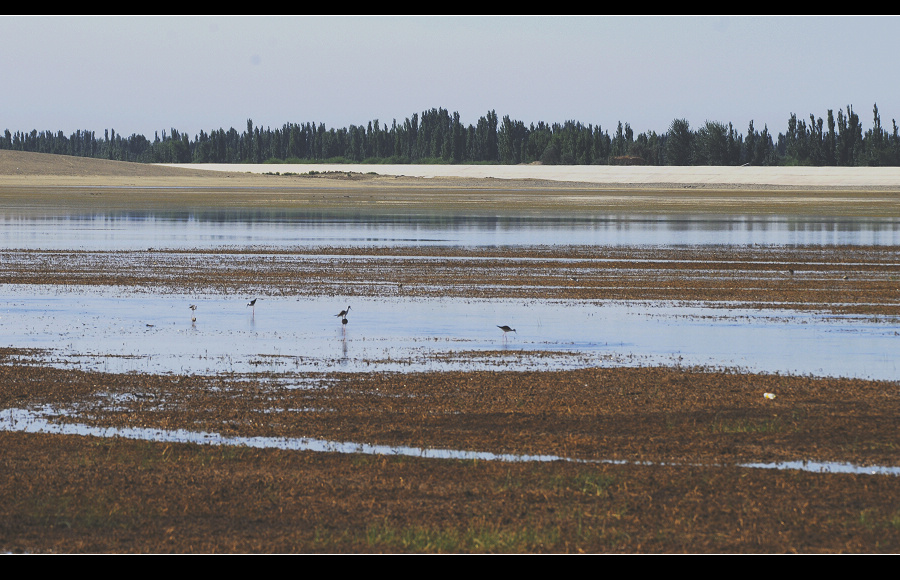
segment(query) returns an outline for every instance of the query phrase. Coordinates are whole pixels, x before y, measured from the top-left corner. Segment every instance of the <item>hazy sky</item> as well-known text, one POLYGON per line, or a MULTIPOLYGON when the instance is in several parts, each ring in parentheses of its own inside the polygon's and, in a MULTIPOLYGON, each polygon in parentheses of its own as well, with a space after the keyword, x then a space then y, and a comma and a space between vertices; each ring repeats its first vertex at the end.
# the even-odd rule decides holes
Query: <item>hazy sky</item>
POLYGON ((329 128, 406 119, 414 113, 437 107, 459 112, 464 125, 473 124, 489 110, 529 123, 575 120, 614 132, 618 121, 630 123, 635 132, 665 132, 674 118, 686 118, 694 129, 707 120, 730 122, 744 135, 751 119, 758 131, 767 123, 772 133, 784 132, 791 112, 806 120, 852 105, 866 129, 872 126, 872 105, 877 102, 884 126, 900 116, 900 77, 895 63, 900 50, 900 17, 862 17, 594 17, 320 17, 283 16, 57 17, 0 16, 0 131, 62 130, 67 136, 78 129, 152 135, 173 128, 191 135, 220 128, 244 130, 249 117, 257 126, 279 128, 285 123, 322 122, 329 128))

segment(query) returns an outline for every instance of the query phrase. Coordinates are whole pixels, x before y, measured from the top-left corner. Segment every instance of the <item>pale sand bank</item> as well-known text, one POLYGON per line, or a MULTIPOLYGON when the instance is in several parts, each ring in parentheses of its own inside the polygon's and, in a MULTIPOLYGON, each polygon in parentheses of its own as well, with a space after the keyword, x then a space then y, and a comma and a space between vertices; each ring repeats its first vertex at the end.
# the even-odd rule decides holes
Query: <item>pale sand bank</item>
MULTIPOLYGON (((690 188, 734 190, 785 189, 821 190, 836 189, 872 189, 900 191, 900 167, 668 167, 497 165, 400 165, 320 164, 142 164, 47 154, 0 150, 0 186, 47 185, 198 186, 218 181, 223 185, 262 184, 273 185, 270 174, 291 174, 307 176, 312 172, 333 177, 353 172, 354 178, 345 185, 369 187, 388 184, 418 187, 534 187, 545 188, 554 183, 565 189, 587 185, 590 189, 624 187, 630 189, 681 189, 690 188), (428 184, 429 178, 442 183, 428 184)), ((291 187, 315 186, 319 180, 291 180, 291 187)))
POLYGON ((607 184, 657 185, 664 184, 689 185, 708 185, 715 184, 745 186, 763 185, 805 187, 875 187, 900 188, 900 167, 737 167, 691 166, 687 167, 623 166, 459 165, 377 165, 315 164, 162 164, 171 167, 233 172, 266 173, 348 172, 428 178, 443 177, 458 178, 533 179, 537 180, 607 184))

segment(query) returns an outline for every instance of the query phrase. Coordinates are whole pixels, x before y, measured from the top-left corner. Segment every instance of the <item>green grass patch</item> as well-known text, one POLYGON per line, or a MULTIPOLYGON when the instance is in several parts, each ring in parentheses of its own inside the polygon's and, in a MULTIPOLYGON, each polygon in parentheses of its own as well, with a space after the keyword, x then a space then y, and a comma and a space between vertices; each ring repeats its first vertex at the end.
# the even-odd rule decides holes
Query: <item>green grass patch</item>
POLYGON ((775 433, 782 432, 784 428, 783 422, 776 417, 771 419, 746 419, 720 420, 713 422, 710 426, 711 432, 722 434, 745 433, 775 433))
POLYGON ((380 550, 422 553, 459 553, 463 552, 494 553, 522 553, 557 545, 562 541, 559 529, 541 530, 527 528, 513 529, 506 529, 483 526, 470 527, 465 529, 442 529, 419 526, 396 527, 384 522, 368 526, 365 535, 365 544, 374 550, 380 550))
POLYGON ((29 501, 28 511, 31 518, 40 526, 52 528, 83 529, 127 529, 147 513, 138 514, 136 509, 146 509, 146 506, 135 506, 129 498, 125 498, 116 490, 106 490, 102 489, 85 495, 74 491, 33 497, 29 501))
POLYGON ((873 509, 865 509, 860 512, 858 520, 859 524, 864 527, 870 529, 881 529, 892 528, 896 530, 900 530, 900 511, 896 511, 886 514, 882 514, 873 509))

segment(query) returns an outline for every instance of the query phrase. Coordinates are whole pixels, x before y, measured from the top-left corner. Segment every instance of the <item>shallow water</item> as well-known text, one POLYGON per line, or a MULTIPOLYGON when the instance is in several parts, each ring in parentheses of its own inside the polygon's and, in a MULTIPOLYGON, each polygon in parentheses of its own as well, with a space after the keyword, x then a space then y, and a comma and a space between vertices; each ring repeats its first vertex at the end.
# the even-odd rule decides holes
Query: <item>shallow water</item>
MULTIPOLYGON (((0 345, 51 349, 52 364, 117 372, 133 371, 181 373, 408 370, 443 370, 476 368, 543 369, 622 365, 673 365, 726 367, 756 371, 900 380, 894 354, 899 328, 897 320, 878 317, 844 317, 802 312, 708 308, 652 302, 628 303, 605 302, 380 298, 262 298, 254 310, 244 306, 250 297, 170 295, 108 287, 0 286, 0 345), (333 315, 349 304, 354 306, 346 327, 333 315), (497 325, 510 325, 518 330, 504 337, 497 325), (196 324, 191 322, 190 303, 198 303, 196 324), (492 351, 500 354, 469 356, 492 351)), ((262 210, 123 212, 42 216, 11 210, 0 211, 0 249, 117 250, 156 248, 205 248, 438 245, 493 246, 580 244, 647 246, 671 246, 684 244, 769 245, 813 244, 900 245, 900 220, 879 220, 760 217, 585 216, 577 219, 398 215, 262 210)))
POLYGON ((657 246, 730 244, 735 245, 900 245, 900 219, 834 219, 744 216, 588 215, 576 218, 545 218, 402 215, 393 216, 318 212, 247 210, 198 211, 192 212, 117 212, 106 214, 56 215, 36 216, 0 210, 0 249, 47 249, 112 250, 205 248, 237 246, 353 246, 358 247, 428 245, 472 246, 559 245, 657 246))
MULTIPOLYGON (((513 462, 543 462, 562 461, 582 463, 594 463, 655 465, 653 462, 634 462, 621 460, 581 459, 549 455, 497 454, 492 452, 379 445, 332 441, 312 438, 258 437, 225 436, 216 433, 144 428, 128 428, 98 427, 75 423, 55 423, 51 419, 61 414, 51 409, 46 408, 39 411, 16 409, 0 410, 0 430, 9 431, 102 437, 114 437, 172 443, 191 443, 205 445, 220 445, 352 454, 404 456, 434 459, 446 459, 513 462)), ((860 466, 847 463, 831 462, 798 461, 794 462, 738 464, 738 467, 766 469, 796 470, 826 473, 848 473, 878 475, 900 475, 900 468, 888 466, 860 466)), ((665 465, 680 465, 672 462, 665 465)))
POLYGON ((106 287, 82 289, 6 285, 0 288, 0 345, 53 350, 49 358, 53 365, 114 372, 186 373, 190 374, 333 371, 345 372, 455 370, 482 368, 543 370, 599 366, 683 365, 809 375, 898 380, 900 375, 895 355, 900 322, 893 318, 734 308, 715 308, 650 301, 638 303, 604 301, 429 298, 263 297, 250 309, 245 299, 217 296, 158 295, 106 287), (347 326, 334 315, 351 305, 347 326), (499 325, 511 325, 517 332, 504 335, 499 325))
MULTIPOLYGON (((896 354, 900 323, 897 319, 734 307, 717 308, 660 302, 497 300, 438 298, 261 297, 253 310, 245 305, 250 297, 162 294, 149 289, 0 285, 0 346, 50 350, 43 361, 54 366, 116 372, 277 374, 297 388, 309 387, 293 373, 339 371, 349 372, 493 369, 546 370, 599 366, 675 365, 738 369, 756 372, 900 380, 896 354), (351 305, 347 326, 333 315, 351 305), (505 336, 496 326, 512 325, 517 331, 505 336)), ((593 216, 570 220, 435 216, 374 216, 272 211, 141 212, 37 217, 0 211, 0 249, 105 250, 277 247, 444 245, 448 246, 587 245, 624 246, 727 245, 900 245, 900 220, 818 220, 813 218, 593 216)), ((563 457, 502 455, 472 451, 384 447, 309 439, 241 438, 204 433, 93 427, 53 422, 58 412, 9 409, 0 411, 0 429, 323 451, 511 461, 572 461, 563 457)), ((747 467, 898 474, 898 469, 798 462, 794 464, 754 464, 747 467)))

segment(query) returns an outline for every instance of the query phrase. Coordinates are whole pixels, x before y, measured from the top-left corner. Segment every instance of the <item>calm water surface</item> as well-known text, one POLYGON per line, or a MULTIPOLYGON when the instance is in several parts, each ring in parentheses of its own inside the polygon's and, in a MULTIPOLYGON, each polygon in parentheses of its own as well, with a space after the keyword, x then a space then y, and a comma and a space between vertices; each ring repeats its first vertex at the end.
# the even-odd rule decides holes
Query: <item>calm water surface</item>
POLYGON ((54 350, 50 360, 57 365, 115 372, 194 373, 327 371, 513 369, 553 369, 601 366, 683 365, 771 372, 897 380, 900 376, 895 355, 900 337, 900 321, 890 318, 842 316, 803 312, 708 307, 659 303, 463 299, 330 297, 326 298, 262 297, 252 310, 243 298, 214 296, 158 295, 113 288, 75 289, 8 285, 0 289, 0 345, 54 350), (333 315, 352 304, 347 326, 333 315), (505 336, 497 326, 509 324, 517 330, 505 336), (196 313, 187 307, 197 303, 196 313))
POLYGON ((35 216, 0 211, 0 247, 22 249, 127 250, 153 248, 207 248, 225 246, 366 246, 455 245, 477 246, 537 244, 577 244, 648 246, 709 244, 818 245, 900 245, 900 219, 831 219, 742 216, 645 216, 607 215, 564 218, 467 217, 455 216, 382 216, 307 212, 234 210, 160 213, 142 212, 99 214, 35 216))

